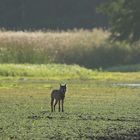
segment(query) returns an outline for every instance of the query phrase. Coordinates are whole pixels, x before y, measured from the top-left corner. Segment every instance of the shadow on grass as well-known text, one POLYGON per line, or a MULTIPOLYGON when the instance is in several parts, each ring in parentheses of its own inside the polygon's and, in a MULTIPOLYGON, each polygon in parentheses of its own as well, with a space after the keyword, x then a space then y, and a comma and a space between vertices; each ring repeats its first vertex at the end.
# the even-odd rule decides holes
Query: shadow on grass
POLYGON ((134 128, 124 133, 118 133, 115 131, 109 130, 111 129, 106 129, 105 131, 106 135, 102 136, 99 136, 95 138, 98 140, 98 139, 101 140, 140 140, 140 128, 134 128))
MULTIPOLYGON (((95 114, 82 114, 78 113, 64 112, 65 113, 59 112, 53 112, 53 113, 49 111, 41 111, 37 113, 39 114, 33 114, 27 117, 29 119, 37 120, 44 119, 55 120, 59 121, 60 120, 74 120, 79 121, 77 120, 86 121, 112 121, 116 122, 118 121, 123 123, 126 122, 131 122, 140 123, 140 120, 137 118, 126 118, 128 117, 111 118, 99 115, 99 114, 95 116, 95 114)), ((80 133, 81 132, 82 133, 81 136, 83 136, 83 139, 87 136, 88 139, 111 140, 139 140, 140 138, 140 128, 133 128, 123 131, 122 130, 118 124, 118 126, 114 126, 110 125, 104 129, 101 130, 102 133, 103 131, 102 135, 94 133, 94 129, 93 128, 89 126, 88 128, 89 131, 93 130, 93 134, 89 139, 89 134, 86 134, 86 127, 80 128, 76 128, 73 130, 81 129, 80 133)))
POLYGON ((83 115, 79 115, 78 118, 82 120, 87 120, 100 121, 100 120, 105 121, 115 121, 128 122, 139 122, 140 124, 140 120, 139 120, 136 118, 131 118, 133 117, 129 118, 123 117, 113 118, 102 116, 87 115, 86 115, 85 114, 83 115))
POLYGON ((60 112, 54 112, 46 111, 42 111, 37 114, 31 114, 33 115, 26 117, 29 119, 34 119, 36 120, 44 118, 51 119, 63 119, 65 120, 70 119, 81 120, 85 121, 83 120, 87 121, 85 120, 98 121, 111 121, 118 122, 116 121, 121 122, 133 122, 140 123, 140 119, 131 117, 123 117, 125 116, 113 118, 100 115, 96 116, 98 115, 90 114, 82 114, 76 113, 60 112))

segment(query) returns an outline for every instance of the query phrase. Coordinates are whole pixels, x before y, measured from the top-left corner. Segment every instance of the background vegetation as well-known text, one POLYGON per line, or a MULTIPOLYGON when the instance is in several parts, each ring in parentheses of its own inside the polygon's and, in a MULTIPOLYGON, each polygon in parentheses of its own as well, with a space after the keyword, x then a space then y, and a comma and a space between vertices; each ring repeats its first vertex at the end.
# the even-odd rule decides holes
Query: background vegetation
POLYGON ((88 30, 70 30, 66 32, 65 31, 59 32, 44 32, 40 31, 36 32, 24 32, 0 31, 0 63, 21 63, 42 64, 55 63, 78 64, 86 67, 95 68, 104 68, 114 66, 129 64, 135 64, 140 63, 140 43, 138 42, 133 44, 129 44, 124 42, 112 42, 108 40, 110 33, 101 29, 95 29, 90 31, 88 30))
POLYGON ((108 26, 107 19, 108 18, 104 15, 97 13, 96 10, 97 5, 98 5, 106 0, 87 0, 89 1, 83 0, 53 0, 4 0, 0 0, 0 27, 2 28, 17 30, 30 30, 43 29, 41 28, 48 29, 53 29, 58 30, 56 29, 62 30, 63 29, 84 28, 89 29, 95 27, 104 27, 108 26))
POLYGON ((140 1, 138 0, 114 0, 106 0, 106 2, 100 5, 99 11, 100 11, 109 17, 110 29, 112 33, 112 35, 111 37, 116 40, 124 40, 131 43, 139 40, 140 38, 140 17, 139 19, 140 11, 140 7, 139 9, 140 1))

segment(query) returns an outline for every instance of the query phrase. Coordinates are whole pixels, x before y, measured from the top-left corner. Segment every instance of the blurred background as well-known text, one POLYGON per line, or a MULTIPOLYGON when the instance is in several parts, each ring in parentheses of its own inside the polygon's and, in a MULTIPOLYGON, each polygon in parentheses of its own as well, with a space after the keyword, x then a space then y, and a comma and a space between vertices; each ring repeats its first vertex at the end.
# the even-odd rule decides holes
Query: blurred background
POLYGON ((0 0, 0 63, 20 63, 43 64, 54 63, 77 64, 85 67, 99 69, 109 69, 115 66, 123 69, 123 66, 127 66, 125 70, 130 71, 134 67, 135 67, 134 71, 139 70, 140 56, 140 21, 139 14, 140 16, 139 0, 76 0, 11 0, 0 0))
POLYGON ((106 0, 53 0, 4 0, 0 0, 0 27, 3 27, 7 29, 13 29, 17 30, 22 29, 22 30, 29 29, 43 29, 41 28, 48 29, 64 29, 83 28, 90 29, 96 27, 107 27, 108 23, 107 16, 101 14, 96 12, 96 7, 100 4, 104 2, 106 0))

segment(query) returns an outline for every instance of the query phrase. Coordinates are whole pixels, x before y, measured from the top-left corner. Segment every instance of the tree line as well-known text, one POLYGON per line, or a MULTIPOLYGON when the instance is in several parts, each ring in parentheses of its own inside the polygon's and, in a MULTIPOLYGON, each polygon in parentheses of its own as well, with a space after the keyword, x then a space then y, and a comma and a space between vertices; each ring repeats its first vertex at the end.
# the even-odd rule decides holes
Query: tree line
POLYGON ((88 29, 96 27, 107 27, 108 23, 107 16, 104 15, 100 13, 97 13, 96 10, 97 6, 107 0, 54 0, 0 0, 0 28, 13 29, 17 30, 18 29, 43 29, 41 28, 48 29, 67 29, 80 28, 84 28, 88 29))

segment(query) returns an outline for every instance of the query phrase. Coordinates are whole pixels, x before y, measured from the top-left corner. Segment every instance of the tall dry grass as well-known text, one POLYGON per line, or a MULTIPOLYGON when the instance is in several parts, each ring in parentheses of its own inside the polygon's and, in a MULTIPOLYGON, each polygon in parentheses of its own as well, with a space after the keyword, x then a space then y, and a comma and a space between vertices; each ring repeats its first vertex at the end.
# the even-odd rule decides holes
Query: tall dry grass
POLYGON ((0 62, 3 63, 11 63, 9 62, 18 63, 38 63, 59 62, 65 62, 65 59, 72 60, 70 59, 76 56, 77 58, 75 59, 80 59, 81 55, 83 55, 84 51, 94 46, 97 47, 109 36, 109 33, 104 31, 101 29, 95 29, 91 31, 85 30, 75 30, 64 32, 65 31, 59 32, 49 32, 51 31, 45 32, 40 31, 34 32, 25 32, 17 31, 19 32, 5 31, 0 31, 0 62))
POLYGON ((140 51, 138 51, 140 45, 138 45, 137 49, 125 43, 115 42, 117 43, 110 43, 108 40, 110 33, 101 29, 94 29, 92 30, 80 30, 58 31, 55 32, 51 31, 44 32, 42 31, 30 32, 26 31, 24 32, 20 31, 16 32, 10 31, 0 31, 0 63, 31 63, 44 64, 53 62, 54 63, 79 64, 88 67, 105 67, 114 65, 134 63, 140 62, 137 60, 139 57, 140 51))

